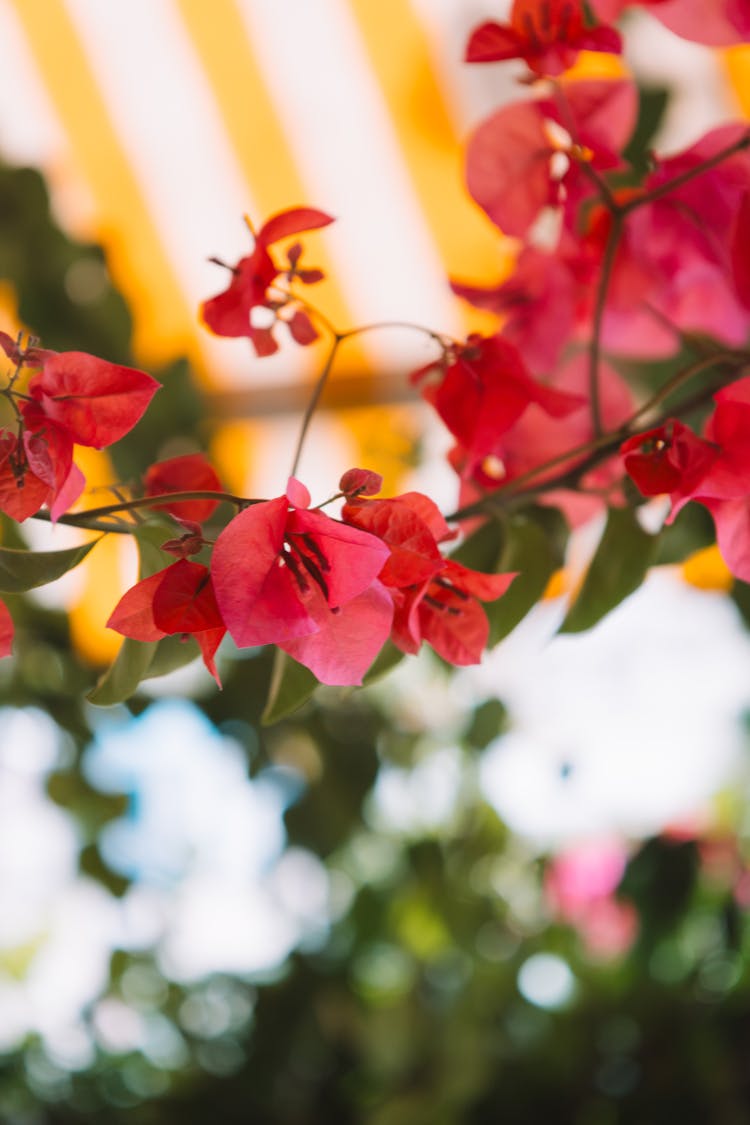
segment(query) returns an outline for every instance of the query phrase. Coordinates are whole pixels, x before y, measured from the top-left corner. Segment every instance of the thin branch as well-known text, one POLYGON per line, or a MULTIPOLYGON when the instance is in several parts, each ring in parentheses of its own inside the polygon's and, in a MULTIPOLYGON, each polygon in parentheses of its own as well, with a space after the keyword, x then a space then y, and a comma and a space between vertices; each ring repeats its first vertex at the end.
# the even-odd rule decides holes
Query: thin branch
POLYGON ((601 358, 603 324, 608 294, 615 260, 623 228, 623 218, 619 212, 613 212, 603 258, 597 291, 589 353, 589 392, 593 429, 597 438, 603 434, 603 424, 599 388, 599 378, 601 358))
MULTIPOLYGON (((197 500, 214 500, 218 502, 229 502, 241 509, 261 501, 240 497, 229 493, 207 490, 194 490, 196 491, 173 492, 147 496, 89 509, 74 515, 96 519, 120 512, 137 510, 142 507, 171 506, 178 502, 197 500)), ((59 522, 63 522, 63 516, 59 522)))
POLYGON ((312 394, 305 410, 294 454, 290 475, 295 477, 301 457, 307 433, 315 411, 328 379, 339 347, 344 337, 337 332, 333 337, 332 343, 319 377, 313 389, 312 394))
POLYGON ((750 147, 750 131, 747 131, 742 137, 699 164, 687 170, 664 183, 639 196, 634 196, 626 202, 617 205, 618 213, 624 216, 644 205, 651 203, 674 191, 722 162, 738 152, 750 147))
MULTIPOLYGON (((691 378, 711 368, 731 363, 740 368, 750 364, 750 354, 743 352, 722 352, 699 360, 673 377, 644 404, 617 428, 534 467, 474 503, 459 509, 445 517, 447 521, 459 521, 481 515, 488 515, 515 502, 525 503, 553 490, 575 487, 585 474, 619 449, 620 445, 640 429, 645 418, 670 395, 691 378), (549 477, 536 486, 524 487, 535 479, 579 457, 584 459, 556 476, 549 477)), ((703 404, 716 393, 717 387, 704 388, 652 419, 648 425, 657 427, 672 417, 684 416, 703 404)), ((739 371, 734 371, 734 378, 739 377, 739 371)))

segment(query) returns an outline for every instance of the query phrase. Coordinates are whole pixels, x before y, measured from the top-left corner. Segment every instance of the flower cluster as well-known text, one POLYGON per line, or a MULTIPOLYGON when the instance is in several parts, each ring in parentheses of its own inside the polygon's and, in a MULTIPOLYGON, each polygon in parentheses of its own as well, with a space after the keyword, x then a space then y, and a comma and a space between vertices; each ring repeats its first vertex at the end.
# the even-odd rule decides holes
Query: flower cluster
MULTIPOLYGON (((302 266, 300 235, 327 227, 332 217, 307 205, 279 211, 254 231, 252 250, 231 267, 227 287, 201 304, 202 322, 219 337, 246 337, 259 357, 278 351, 281 324, 292 342, 306 347, 328 332, 330 343, 304 419, 285 492, 270 499, 231 496, 204 454, 189 453, 150 465, 129 498, 101 507, 65 515, 85 486, 74 459, 75 444, 103 449, 132 430, 158 386, 149 375, 78 352, 56 353, 0 335, 0 346, 13 366, 3 390, 13 425, 0 431, 0 511, 19 522, 40 514, 99 530, 139 535, 143 507, 175 525, 160 546, 170 561, 142 568, 141 578, 117 603, 107 624, 132 641, 154 647, 169 637, 192 638, 217 683, 216 650, 227 632, 239 648, 274 645, 329 685, 359 685, 387 641, 406 654, 427 643, 450 665, 479 662, 491 632, 485 604, 506 597, 498 616, 513 625, 541 593, 559 559, 537 505, 558 508, 566 529, 607 508, 619 534, 638 523, 622 508, 642 502, 633 495, 671 497, 671 519, 692 500, 712 513, 720 550, 735 577, 750 582, 750 263, 750 127, 738 122, 719 125, 671 156, 645 150, 638 89, 619 63, 614 78, 583 78, 570 70, 582 51, 622 53, 622 36, 612 25, 629 0, 514 0, 506 23, 486 19, 471 33, 465 54, 468 64, 523 63, 521 95, 480 122, 467 143, 466 182, 470 196, 502 234, 516 240, 515 268, 491 286, 453 279, 456 296, 497 317, 494 330, 459 341, 416 325, 439 349, 434 359, 411 375, 411 382, 453 437, 448 461, 455 472, 459 509, 446 518, 431 498, 414 490, 381 499, 378 472, 356 468, 343 473, 337 494, 317 507, 295 472, 312 417, 342 342, 365 328, 339 329, 303 295, 324 273, 302 266), (444 551, 484 522, 494 546, 484 574, 444 551), (322 510, 332 501, 344 501, 337 516, 322 510)), ((750 40, 748 4, 732 0, 643 0, 639 5, 677 34, 706 45, 727 45, 750 40)), ((0 656, 10 652, 13 622, 0 603, 0 656)), ((43 564, 50 576, 81 560, 75 552, 43 564)), ((618 595, 623 598, 644 575, 623 568, 618 595)), ((588 609, 577 620, 593 623, 588 609)))
POLYGON ((248 337, 258 356, 269 356, 279 348, 272 331, 279 319, 285 322, 293 339, 300 345, 310 345, 318 336, 309 315, 296 297, 278 286, 279 276, 291 282, 296 279, 306 284, 317 282, 325 275, 318 269, 300 268, 301 247, 298 242, 287 250, 287 264, 281 266, 273 259, 270 248, 280 241, 296 234, 327 226, 334 220, 323 212, 308 208, 293 208, 276 214, 267 220, 254 236, 254 248, 251 254, 241 258, 231 270, 232 279, 227 289, 202 304, 201 313, 204 324, 217 335, 229 337, 248 337))
MULTIPOLYGON (((466 61, 484 64, 522 58, 529 70, 522 80, 533 92, 498 109, 476 128, 467 145, 466 180, 470 195, 503 233, 519 241, 512 275, 490 287, 454 280, 451 287, 459 297, 498 316, 498 332, 447 349, 436 362, 411 377, 456 440, 449 458, 461 481, 460 500, 465 510, 515 495, 529 480, 576 523, 605 505, 622 503, 622 464, 616 453, 637 410, 633 391, 611 361, 647 362, 672 357, 693 337, 708 337, 723 349, 741 349, 750 334, 750 129, 739 123, 714 128, 677 155, 650 155, 635 166, 626 158, 639 115, 637 87, 628 77, 582 79, 562 74, 582 49, 620 52, 621 38, 608 24, 625 4, 600 2, 591 6, 601 23, 588 22, 581 0, 515 0, 508 24, 488 22, 477 27, 469 39, 466 61), (573 489, 553 490, 552 481, 559 480, 573 489)), ((672 0, 644 5, 678 33, 704 43, 731 43, 747 38, 749 26, 740 6, 719 0, 700 6, 672 0)))
MULTIPOLYGON (((226 629, 240 648, 273 644, 310 669, 321 683, 358 685, 389 636, 404 652, 416 652, 424 638, 447 660, 458 665, 478 662, 487 640, 488 622, 476 598, 489 601, 503 594, 515 575, 483 575, 442 557, 436 544, 452 535, 436 507, 427 497, 414 492, 391 500, 363 500, 362 491, 371 493, 374 474, 352 469, 341 479, 350 496, 340 521, 310 507, 311 497, 303 483, 291 477, 284 496, 250 505, 227 524, 215 543, 209 568, 184 558, 134 586, 120 600, 107 624, 132 639, 147 642, 172 634, 194 635, 209 671, 218 679, 213 657, 226 629)), ((194 539, 195 554, 206 541, 194 539)))
POLYGON ((715 405, 705 424, 703 438, 677 419, 669 419, 660 426, 627 439, 621 449, 626 470, 644 495, 669 494, 672 506, 671 519, 691 500, 699 502, 711 512, 716 528, 717 544, 728 567, 737 578, 750 582, 750 377, 745 377, 719 391, 714 397, 715 405))
POLYGON ((0 429, 0 510, 20 523, 47 504, 53 519, 69 508, 82 493, 86 481, 73 460, 75 444, 102 449, 118 441, 134 427, 144 413, 159 384, 150 375, 79 352, 59 353, 31 346, 24 349, 6 333, 0 331, 0 348, 16 367, 5 394, 14 407, 18 430, 0 429), (18 378, 32 371, 25 396, 14 390, 18 378))

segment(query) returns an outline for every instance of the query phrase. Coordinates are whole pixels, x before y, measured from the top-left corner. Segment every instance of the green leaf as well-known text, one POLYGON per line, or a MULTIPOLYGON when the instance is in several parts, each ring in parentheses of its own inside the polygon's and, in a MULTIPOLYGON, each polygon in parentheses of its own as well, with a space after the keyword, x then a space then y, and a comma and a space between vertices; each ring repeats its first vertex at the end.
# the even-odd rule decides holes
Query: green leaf
POLYGON ((468 744, 476 749, 483 750, 503 732, 508 728, 508 712, 503 703, 497 699, 489 699, 479 706, 475 712, 470 726, 466 733, 465 738, 468 744))
POLYGON ((262 725, 271 725, 294 712, 310 699, 318 685, 318 680, 308 669, 294 660, 281 650, 277 649, 275 655, 268 698, 261 719, 262 725))
POLYGON ((165 518, 156 517, 143 522, 134 533, 139 553, 139 579, 144 579, 165 568, 175 560, 165 552, 161 550, 161 544, 170 538, 174 538, 174 525, 169 523, 165 518))
POLYGON ((377 682, 385 676, 404 659, 405 654, 388 640, 363 678, 363 687, 377 682))
POLYGON ((510 633, 542 596, 550 579, 558 565, 558 551, 541 526, 526 516, 517 516, 509 524, 507 543, 497 570, 504 572, 515 571, 519 572, 506 594, 494 602, 485 603, 484 607, 490 623, 489 647, 493 646, 510 633))
POLYGON ((609 512, 606 527, 579 594, 563 622, 561 633, 579 632, 590 628, 640 586, 655 555, 659 538, 649 534, 642 529, 633 510, 629 508, 612 508, 609 512))
POLYGON ((485 523, 475 532, 466 538, 456 550, 451 553, 450 558, 464 566, 486 573, 494 573, 498 571, 498 566, 506 536, 506 522, 500 523, 495 520, 490 520, 485 523))
POLYGON ((170 635, 157 642, 154 655, 146 674, 142 677, 150 679, 165 675, 187 665, 200 656, 200 649, 194 637, 182 635, 170 635))
POLYGON ((74 548, 48 552, 38 552, 0 547, 0 592, 13 594, 27 591, 54 581, 81 563, 102 537, 96 539, 74 548))
POLYGON ((711 545, 715 542, 715 531, 712 517, 706 508, 696 503, 690 503, 682 509, 672 524, 664 527, 659 535, 657 547, 653 561, 653 565, 670 565, 683 562, 695 552, 711 545))
POLYGON ((96 686, 87 696, 89 702, 101 706, 110 706, 125 701, 134 693, 141 681, 147 674, 154 657, 159 642, 141 642, 126 637, 113 663, 100 678, 96 686))

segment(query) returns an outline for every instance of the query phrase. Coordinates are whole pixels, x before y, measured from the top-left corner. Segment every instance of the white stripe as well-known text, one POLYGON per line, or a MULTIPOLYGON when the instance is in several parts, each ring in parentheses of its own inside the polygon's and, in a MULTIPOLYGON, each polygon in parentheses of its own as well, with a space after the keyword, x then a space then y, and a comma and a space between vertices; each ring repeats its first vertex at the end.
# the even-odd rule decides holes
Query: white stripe
POLYGON ((456 133, 464 135, 485 117, 506 103, 529 95, 516 80, 527 71, 523 63, 469 64, 464 61, 467 44, 472 31, 485 21, 508 22, 512 0, 403 0, 411 3, 423 27, 432 58, 456 133))
MULTIPOLYGON (((129 0, 128 4, 104 4, 97 0, 65 0, 87 54, 110 117, 187 300, 197 310, 199 302, 224 288, 229 277, 206 259, 215 255, 232 263, 252 247, 241 216, 255 208, 203 72, 172 0, 129 0)), ((289 358, 258 361, 246 341, 220 341, 197 325, 196 331, 216 381, 228 385, 289 375, 289 358)))
MULTIPOLYGON (((388 114, 355 23, 342 0, 286 0, 238 0, 254 52, 274 93, 278 110, 310 196, 303 202, 335 214, 339 221, 326 231, 341 283, 350 297, 353 314, 360 323, 376 320, 410 320, 448 331, 458 331, 457 309, 448 289, 443 266, 405 170, 388 114)), ((375 361, 401 366, 406 363, 404 351, 420 357, 424 349, 414 334, 380 333, 365 337, 365 345, 375 361)))
POLYGON ((7 0, 0 1, 0 133, 3 159, 19 165, 31 165, 42 169, 49 180, 53 208, 57 217, 80 237, 91 237, 94 230, 94 203, 81 177, 72 167, 70 150, 65 132, 40 76, 23 28, 13 7, 7 0))

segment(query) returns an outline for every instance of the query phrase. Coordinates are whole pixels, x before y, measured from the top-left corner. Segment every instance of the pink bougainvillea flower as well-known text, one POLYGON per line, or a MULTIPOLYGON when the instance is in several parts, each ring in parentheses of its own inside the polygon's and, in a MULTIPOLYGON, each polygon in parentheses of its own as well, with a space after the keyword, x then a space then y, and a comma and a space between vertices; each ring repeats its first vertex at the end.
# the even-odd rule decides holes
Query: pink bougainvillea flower
POLYGON ((583 399, 534 380, 528 372, 517 348, 500 335, 485 338, 474 335, 438 363, 413 373, 411 378, 460 444, 469 462, 475 464, 494 451, 501 436, 513 426, 532 402, 552 416, 563 417, 580 407, 583 399))
POLYGON ((467 151, 466 177, 469 194, 504 233, 524 239, 544 207, 560 207, 568 225, 573 228, 582 200, 594 197, 596 191, 580 166, 585 162, 599 172, 622 166, 621 153, 633 130, 637 115, 637 92, 631 80, 611 80, 562 81, 558 86, 558 97, 515 102, 500 109, 480 124, 470 139, 467 151))
POLYGON ((638 930, 638 917, 632 903, 617 900, 615 893, 625 871, 627 855, 623 845, 613 842, 599 842, 594 845, 582 845, 555 856, 547 866, 544 884, 545 896, 556 917, 573 925, 579 932, 589 952, 593 955, 606 958, 619 956, 631 947, 638 930))
MULTIPOLYGON (((737 292, 733 254, 742 202, 750 190, 750 154, 742 148, 661 197, 636 209, 629 216, 613 273, 610 312, 639 313, 645 307, 679 330, 705 333, 735 346, 743 345, 750 327, 750 313, 737 292)), ((659 162, 642 187, 646 193, 660 189, 736 145, 745 145, 750 137, 746 126, 737 124, 713 129, 684 151, 659 162)), ((631 315, 629 325, 626 316, 625 331, 632 338, 638 335, 631 315)), ((605 343, 610 346, 611 321, 605 324, 605 343)), ((675 333, 672 351, 679 341, 675 333)))
POLYGON ((471 570, 441 555, 438 543, 454 537, 436 505, 427 496, 413 491, 392 499, 353 502, 344 506, 343 515, 347 521, 380 537, 389 547, 391 554, 380 574, 380 580, 390 593, 395 607, 391 639, 403 651, 415 654, 426 640, 447 662, 460 666, 478 663, 487 644, 490 624, 479 602, 493 600, 505 594, 516 573, 488 575, 471 570))
POLYGON ((562 348, 571 339, 575 318, 576 296, 575 278, 560 255, 545 252, 532 246, 525 246, 520 253, 510 277, 496 287, 486 288, 451 281, 452 291, 476 307, 488 310, 503 317, 502 336, 518 349, 531 370, 538 372, 550 371, 558 361, 562 348))
POLYGON ((149 375, 139 370, 114 364, 82 352, 44 352, 40 372, 33 376, 29 384, 29 393, 36 402, 46 418, 67 430, 74 443, 101 449, 119 440, 137 424, 160 385, 149 375))
MULTIPOLYGON (((576 397, 578 407, 563 417, 552 416, 534 403, 502 438, 483 461, 473 465, 459 445, 452 451, 449 460, 461 478, 460 502, 462 506, 472 503, 484 495, 554 460, 556 465, 545 473, 539 472, 532 483, 541 483, 579 466, 586 455, 571 456, 559 461, 567 452, 590 443, 595 436, 588 397, 589 363, 586 353, 580 352, 555 369, 550 379, 550 387, 576 397)), ((604 508, 608 499, 616 501, 623 468, 618 457, 614 456, 587 472, 580 483, 585 491, 557 489, 548 493, 549 502, 558 505, 572 526, 579 526, 604 508)), ((635 400, 625 380, 605 361, 599 364, 600 409, 605 430, 611 430, 621 425, 635 410, 635 400)))
POLYGON ((307 345, 317 338, 317 333, 307 313, 289 295, 273 289, 273 284, 282 273, 290 280, 298 279, 307 284, 320 280, 323 276, 320 270, 299 269, 300 246, 296 244, 290 249, 287 266, 279 266, 268 249, 282 239, 303 232, 325 227, 333 221, 331 216, 311 208, 293 208, 274 214, 255 235, 255 247, 251 254, 242 258, 231 270, 232 279, 227 289, 201 304, 201 316, 206 326, 217 335, 232 337, 249 337, 259 357, 273 354, 279 347, 272 332, 278 319, 284 320, 297 343, 307 345), (259 316, 272 319, 270 325, 254 321, 254 310, 263 310, 259 316))
MULTIPOLYGON (((143 478, 144 492, 146 496, 154 496, 164 493, 190 491, 222 491, 222 484, 214 468, 203 454, 197 453, 172 458, 150 465, 143 478)), ((184 521, 200 523, 208 518, 217 507, 218 502, 207 499, 188 500, 157 506, 184 521)))
POLYGON ((388 548, 378 538, 318 512, 307 510, 311 499, 306 487, 292 477, 285 496, 253 505, 238 514, 219 535, 213 552, 212 571, 218 605, 227 627, 239 647, 274 643, 311 669, 321 682, 333 684, 358 684, 389 635, 393 606, 376 580, 389 555, 388 548))
POLYGON ((204 664, 219 686, 221 686, 215 663, 215 654, 226 630, 217 605, 209 570, 204 565, 181 559, 165 569, 139 582, 123 595, 107 622, 107 626, 127 637, 144 642, 158 641, 168 635, 194 636, 201 650, 204 664))
POLYGON ((611 27, 585 27, 581 0, 514 0, 509 23, 485 22, 474 30, 467 45, 466 62, 490 62, 521 58, 535 74, 555 76, 572 66, 581 50, 620 53, 622 46, 621 36, 611 27))
POLYGON ((14 627, 13 620, 4 602, 0 601, 0 657, 8 656, 12 654, 12 647, 14 636, 14 627))
POLYGON ((645 8, 674 33, 684 38, 710 46, 727 46, 750 41, 750 7, 746 0, 591 0, 591 8, 600 19, 613 22, 625 8, 638 5, 645 8))

